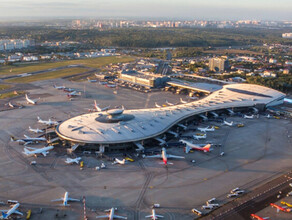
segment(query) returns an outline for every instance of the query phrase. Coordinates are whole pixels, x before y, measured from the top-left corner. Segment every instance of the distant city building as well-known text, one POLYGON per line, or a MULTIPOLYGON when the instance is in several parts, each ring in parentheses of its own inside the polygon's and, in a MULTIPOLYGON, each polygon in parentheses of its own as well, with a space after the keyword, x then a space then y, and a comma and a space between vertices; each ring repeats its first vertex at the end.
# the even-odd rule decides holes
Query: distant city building
POLYGON ((290 73, 289 69, 284 69, 283 72, 283 74, 289 74, 290 73))
POLYGON ((277 60, 272 58, 270 58, 269 61, 270 64, 276 64, 277 62, 277 60))
POLYGON ((22 39, 0 39, 0 51, 4 51, 17 50, 33 46, 35 46, 35 42, 34 40, 22 39))
POLYGON ((228 68, 229 68, 229 64, 228 59, 224 58, 211 58, 209 61, 209 70, 217 72, 222 72, 228 68))
POLYGON ((166 82, 170 81, 170 78, 168 77, 152 74, 145 74, 137 72, 133 70, 128 70, 130 71, 121 71, 119 74, 119 80, 122 81, 138 85, 149 88, 164 87, 166 82))
POLYGON ((283 33, 282 36, 283 38, 287 38, 292 39, 292 33, 283 33))

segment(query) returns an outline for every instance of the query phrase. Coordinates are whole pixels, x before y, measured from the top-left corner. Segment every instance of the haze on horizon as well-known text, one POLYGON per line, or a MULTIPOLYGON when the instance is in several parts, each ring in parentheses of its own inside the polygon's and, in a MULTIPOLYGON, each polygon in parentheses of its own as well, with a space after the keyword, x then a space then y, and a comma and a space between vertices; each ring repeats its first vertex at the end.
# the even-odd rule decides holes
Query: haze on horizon
POLYGON ((292 0, 246 0, 242 1, 236 0, 151 0, 58 0, 1 0, 0 15, 1 19, 28 18, 63 18, 94 17, 99 18, 103 17, 148 18, 190 19, 203 19, 226 20, 248 19, 271 20, 292 20, 292 0))

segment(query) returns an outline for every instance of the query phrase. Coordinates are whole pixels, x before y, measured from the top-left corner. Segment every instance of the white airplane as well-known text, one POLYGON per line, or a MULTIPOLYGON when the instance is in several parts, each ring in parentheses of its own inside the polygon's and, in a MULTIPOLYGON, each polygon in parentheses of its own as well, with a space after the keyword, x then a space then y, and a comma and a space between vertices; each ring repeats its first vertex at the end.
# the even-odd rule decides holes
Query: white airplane
POLYGON ((72 88, 66 88, 66 86, 63 90, 66 92, 71 92, 76 91, 72 88))
POLYGON ((63 86, 57 86, 55 85, 53 86, 55 89, 62 90, 66 88, 63 84, 63 86))
POLYGON ((93 80, 88 77, 87 78, 88 82, 95 83, 93 82, 97 82, 97 80, 93 80))
POLYGON ((95 99, 94 101, 94 107, 95 111, 100 112, 108 110, 110 107, 111 106, 103 107, 105 108, 100 108, 95 99))
POLYGON ((15 203, 17 204, 12 205, 10 209, 8 210, 0 210, 2 214, 2 216, 0 216, 1 219, 8 219, 11 214, 16 214, 24 216, 22 215, 24 214, 18 211, 17 212, 17 208, 21 205, 19 203, 15 203))
POLYGON ((82 158, 81 157, 77 157, 77 158, 72 159, 74 158, 67 158, 65 161, 65 163, 69 164, 73 164, 74 163, 79 164, 79 162, 82 158))
POLYGON ((155 209, 152 209, 152 214, 144 217, 147 218, 151 218, 152 220, 156 220, 160 218, 164 218, 165 217, 161 215, 157 215, 155 212, 155 209))
POLYGON ((67 93, 67 95, 69 98, 77 96, 81 96, 81 92, 78 93, 77 91, 73 91, 69 93, 67 93))
POLYGON ((36 133, 43 133, 44 131, 44 130, 36 128, 37 129, 34 129, 29 126, 29 131, 36 133))
POLYGON ((205 128, 200 128, 198 127, 197 129, 202 132, 213 131, 215 131, 215 129, 213 125, 210 129, 209 126, 205 128))
POLYGON ((224 120, 223 123, 225 125, 229 126, 233 126, 233 121, 229 122, 228 122, 224 120))
POLYGON ((106 215, 100 216, 96 216, 96 218, 108 218, 109 220, 118 219, 127 219, 127 217, 119 216, 114 214, 115 210, 118 210, 114 208, 112 208, 108 210, 104 210, 107 212, 109 211, 110 213, 106 215))
POLYGON ((256 116, 254 115, 249 115, 251 116, 245 115, 243 115, 243 118, 248 119, 252 119, 256 116))
POLYGON ((63 201, 61 202, 64 202, 60 205, 65 206, 71 206, 67 203, 70 201, 74 201, 78 202, 80 201, 79 199, 69 198, 68 196, 68 192, 65 192, 64 197, 59 199, 51 200, 51 202, 63 201))
POLYGON ((4 105, 8 106, 7 105, 11 108, 15 108, 17 107, 10 102, 9 102, 4 105))
POLYGON ((106 85, 108 83, 106 82, 100 81, 99 84, 102 85, 106 85))
POLYGON ((174 104, 169 102, 168 103, 167 99, 165 103, 170 106, 174 106, 174 104))
POLYGON ((125 165, 126 164, 126 160, 125 159, 121 160, 120 160, 117 158, 116 157, 113 163, 114 164, 118 164, 125 165))
POLYGON ((188 153, 190 153, 188 152, 192 149, 205 152, 210 152, 211 150, 211 144, 207 144, 203 146, 202 146, 195 144, 192 143, 188 141, 182 139, 179 141, 185 144, 186 144, 185 152, 188 153))
POLYGON ((52 121, 50 118, 48 121, 43 120, 38 116, 37 118, 39 123, 44 124, 48 126, 56 125, 60 124, 56 121, 52 121))
POLYGON ((115 88, 116 86, 116 84, 106 84, 105 86, 109 88, 115 88))
POLYGON ((167 153, 165 148, 162 148, 162 151, 160 155, 145 156, 147 157, 145 158, 162 158, 163 162, 165 165, 169 164, 173 164, 168 162, 167 163, 168 158, 184 159, 186 157, 180 156, 179 156, 168 154, 167 153))
POLYGON ((155 107, 160 108, 163 106, 158 105, 155 101, 155 107))
POLYGON ((203 135, 193 135, 193 138, 197 140, 204 139, 206 139, 207 136, 206 133, 203 135))
POLYGON ((20 139, 16 139, 15 137, 11 136, 11 142, 19 142, 17 143, 27 145, 29 144, 41 142, 45 142, 47 141, 46 138, 32 138, 26 135, 23 136, 26 138, 20 139))
POLYGON ((40 99, 41 98, 33 100, 29 98, 27 94, 25 94, 25 99, 26 97, 27 104, 31 104, 36 105, 37 103, 40 99))
POLYGON ((189 102, 185 101, 181 98, 180 97, 180 102, 184 104, 188 103, 189 102))
POLYGON ((46 158, 46 156, 49 152, 49 150, 51 150, 55 147, 50 145, 49 146, 41 148, 40 149, 28 147, 24 147, 24 150, 23 154, 25 154, 27 156, 36 156, 38 154, 43 154, 43 156, 45 156, 46 158))
POLYGON ((269 119, 272 117, 270 116, 272 115, 268 114, 263 117, 265 117, 269 119))

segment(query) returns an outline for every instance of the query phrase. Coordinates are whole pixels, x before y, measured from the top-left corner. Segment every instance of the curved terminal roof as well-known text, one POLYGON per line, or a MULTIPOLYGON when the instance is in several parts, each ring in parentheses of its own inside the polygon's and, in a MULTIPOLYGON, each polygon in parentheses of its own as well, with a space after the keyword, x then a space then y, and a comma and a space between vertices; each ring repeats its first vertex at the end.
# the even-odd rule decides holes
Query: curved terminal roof
POLYGON ((250 107, 256 104, 274 105, 282 103, 285 96, 285 94, 269 88, 257 85, 249 84, 230 84, 202 99, 188 103, 165 107, 157 108, 129 110, 111 110, 108 112, 103 112, 89 113, 74 117, 63 122, 56 129, 57 133, 61 138, 78 143, 113 144, 141 141, 142 140, 155 137, 165 132, 180 121, 189 117, 200 113, 222 109, 237 107, 250 107), (120 117, 115 121, 108 122, 99 119, 107 117, 110 114, 121 113, 121 116, 131 116, 129 120, 122 120, 128 117, 120 117))

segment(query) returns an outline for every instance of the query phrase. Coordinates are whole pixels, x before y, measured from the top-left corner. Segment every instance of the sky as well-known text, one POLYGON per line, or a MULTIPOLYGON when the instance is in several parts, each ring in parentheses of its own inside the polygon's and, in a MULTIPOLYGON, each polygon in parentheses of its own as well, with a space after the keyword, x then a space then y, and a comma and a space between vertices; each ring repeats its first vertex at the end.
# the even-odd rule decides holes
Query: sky
POLYGON ((0 0, 0 18, 27 18, 40 17, 63 18, 93 17, 98 18, 104 17, 109 18, 149 18, 153 19, 158 18, 181 19, 196 19, 219 20, 257 19, 258 20, 292 20, 292 0, 0 0))

